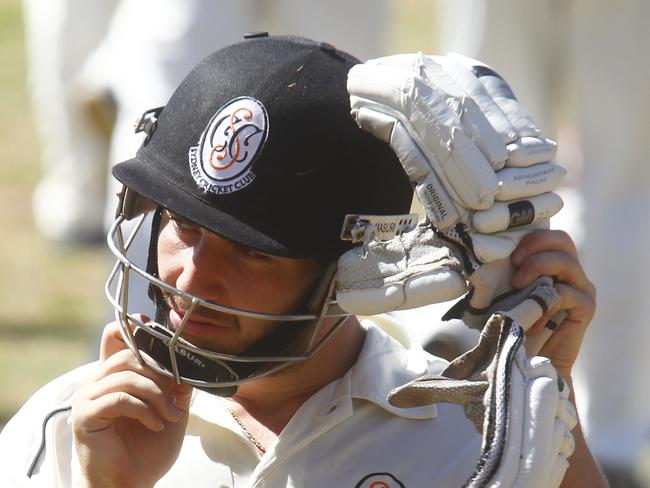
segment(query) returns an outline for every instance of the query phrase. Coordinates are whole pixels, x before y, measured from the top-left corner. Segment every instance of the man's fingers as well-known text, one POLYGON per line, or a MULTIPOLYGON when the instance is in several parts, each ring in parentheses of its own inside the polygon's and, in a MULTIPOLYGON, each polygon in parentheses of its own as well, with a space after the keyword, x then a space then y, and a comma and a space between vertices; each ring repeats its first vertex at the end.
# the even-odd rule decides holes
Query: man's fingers
MULTIPOLYGON (((100 346, 100 360, 104 360, 119 351, 128 348, 122 336, 120 325, 116 322, 111 322, 105 326, 102 335, 100 346)), ((140 314, 133 314, 136 319, 146 323, 150 319, 146 315, 140 314)))
POLYGON ((99 367, 94 376, 95 381, 99 380, 104 377, 116 372, 126 370, 132 370, 143 374, 148 377, 153 378, 160 375, 154 371, 141 365, 137 358, 130 349, 124 348, 111 355, 100 363, 99 367))
POLYGON ((117 322, 111 322, 105 326, 102 335, 100 345, 100 351, 99 358, 101 362, 105 360, 119 351, 128 348, 122 337, 119 326, 117 322))
POLYGON ((73 403, 73 413, 75 430, 83 435, 109 428, 121 417, 136 420, 152 431, 159 431, 163 429, 166 422, 177 422, 183 418, 183 412, 187 412, 192 389, 183 385, 177 385, 170 379, 141 364, 129 349, 122 349, 113 354, 101 363, 96 374, 76 391, 73 403))
POLYGON ((164 422, 162 417, 142 399, 124 392, 116 391, 100 397, 95 400, 80 402, 73 410, 73 422, 77 436, 83 436, 109 428, 119 419, 124 417, 138 421, 147 428, 153 431, 161 431, 164 427, 164 422))
POLYGON ((181 415, 175 404, 175 395, 168 385, 162 385, 153 380, 133 371, 121 371, 109 375, 84 387, 83 396, 92 402, 97 400, 104 396, 109 396, 117 392, 123 392, 130 396, 137 398, 155 409, 159 416, 168 421, 178 421, 181 415))
POLYGON ((568 314, 564 321, 584 324, 589 323, 595 314, 596 306, 596 300, 595 295, 588 292, 562 283, 559 283, 554 286, 560 298, 557 310, 566 310, 568 314))
POLYGON ((595 290, 593 285, 587 278, 579 262, 574 258, 565 252, 557 251, 549 251, 540 253, 527 257, 514 274, 511 281, 513 286, 517 288, 523 288, 539 277, 545 275, 553 277, 554 281, 567 284, 578 288, 590 293, 595 294, 595 290))
POLYGON ((589 293, 571 286, 559 283, 554 285, 559 297, 558 303, 551 309, 541 317, 535 323, 530 329, 528 333, 533 335, 540 332, 546 325, 551 317, 560 310, 565 310, 567 315, 563 322, 583 324, 589 323, 595 313, 596 305, 595 296, 589 293))
POLYGON ((594 316, 596 304, 596 288, 587 277, 577 257, 577 251, 575 245, 569 236, 564 231, 557 231, 534 232, 524 237, 512 256, 512 263, 518 267, 511 280, 512 285, 517 288, 523 288, 539 277, 544 275, 553 277, 555 284, 555 288, 560 298, 558 304, 536 323, 531 329, 531 334, 539 331, 553 314, 560 310, 568 310, 569 316, 564 320, 586 323, 594 316))
POLYGON ((172 379, 160 374, 147 366, 140 363, 129 349, 124 349, 111 356, 100 364, 98 369, 88 383, 101 381, 108 376, 125 371, 130 371, 134 373, 150 380, 157 384, 161 390, 166 391, 168 390, 173 392, 176 398, 177 404, 182 410, 186 410, 191 396, 192 388, 187 385, 179 385, 172 379))
POLYGON ((517 248, 512 255, 512 261, 515 266, 519 266, 527 257, 540 252, 547 251, 556 251, 565 252, 577 259, 577 250, 573 241, 569 235, 565 232, 560 230, 542 231, 534 231, 522 238, 517 248))
POLYGON ((161 384, 165 384, 171 380, 143 364, 142 364, 130 349, 122 349, 109 357, 99 364, 99 368, 95 374, 93 379, 98 380, 113 373, 125 370, 132 370, 161 384))
MULTIPOLYGON (((160 392, 166 392, 167 397, 171 400, 171 411, 168 405, 158 404, 158 400, 153 402, 168 420, 177 420, 175 416, 178 410, 184 412, 188 412, 193 389, 190 385, 178 384, 173 380, 162 375, 140 362, 123 340, 118 323, 111 323, 105 327, 102 339, 102 345, 103 357, 98 370, 91 380, 99 384, 106 378, 116 375, 111 381, 113 386, 107 387, 106 392, 117 390, 120 384, 126 385, 125 391, 134 394, 138 388, 133 389, 134 383, 128 381, 121 383, 115 378, 124 378, 126 374, 132 374, 155 384, 161 400, 165 396, 160 396, 160 392)), ((137 315, 138 320, 145 322, 149 319, 142 315, 137 315)))

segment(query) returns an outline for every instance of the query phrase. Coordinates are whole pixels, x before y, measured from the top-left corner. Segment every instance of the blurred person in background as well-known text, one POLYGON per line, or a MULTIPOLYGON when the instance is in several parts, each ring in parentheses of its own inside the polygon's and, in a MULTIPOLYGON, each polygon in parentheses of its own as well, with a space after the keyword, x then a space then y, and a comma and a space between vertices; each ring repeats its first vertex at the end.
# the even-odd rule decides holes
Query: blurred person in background
MULTIPOLYGON (((365 58, 378 55, 383 49, 387 2, 366 0, 351 3, 338 0, 326 2, 289 0, 244 0, 235 2, 196 0, 24 0, 30 84, 34 111, 42 145, 43 177, 34 194, 34 216, 37 227, 47 239, 62 242, 85 242, 103 239, 105 212, 112 212, 114 201, 106 205, 107 162, 112 163, 130 156, 142 141, 132 131, 133 122, 145 109, 166 103, 173 89, 193 65, 215 49, 235 41, 245 32, 272 27, 275 31, 330 38, 365 58), (357 23, 362 13, 365 22, 357 23), (125 84, 126 78, 137 82, 125 84)), ((117 188, 113 182, 108 189, 109 199, 117 188)))
POLYGON ((646 25, 650 12, 650 3, 645 0, 546 0, 532 3, 515 0, 443 0, 440 4, 441 51, 451 50, 484 60, 511 81, 520 100, 551 137, 558 136, 559 159, 563 164, 583 160, 584 166, 569 167, 568 186, 562 194, 566 206, 552 224, 569 232, 578 244, 584 263, 599 292, 598 310, 576 366, 576 388, 580 394, 579 409, 585 421, 586 434, 613 487, 649 486, 650 405, 650 357, 645 349, 650 342, 644 282, 650 270, 650 228, 647 224, 650 207, 650 194, 645 183, 650 180, 650 146, 646 140, 650 129, 650 66, 645 60, 650 43, 650 33, 646 25), (645 482, 639 468, 645 466, 645 482))
MULTIPOLYGON (((316 38, 327 38, 357 54, 362 60, 384 52, 388 0, 334 1, 296 0, 239 0, 234 2, 201 0, 24 0, 29 76, 34 112, 42 148, 42 178, 33 195, 33 210, 36 227, 46 239, 63 244, 103 243, 106 230, 113 220, 119 186, 109 173, 113 164, 131 157, 142 142, 142 136, 133 132, 134 123, 145 110, 164 105, 177 85, 197 62, 215 50, 239 40, 245 32, 270 29, 316 38)), ((149 305, 148 300, 133 293, 133 300, 140 300, 145 311, 149 305)), ((133 244, 146 254, 145 243, 138 240, 133 244)))

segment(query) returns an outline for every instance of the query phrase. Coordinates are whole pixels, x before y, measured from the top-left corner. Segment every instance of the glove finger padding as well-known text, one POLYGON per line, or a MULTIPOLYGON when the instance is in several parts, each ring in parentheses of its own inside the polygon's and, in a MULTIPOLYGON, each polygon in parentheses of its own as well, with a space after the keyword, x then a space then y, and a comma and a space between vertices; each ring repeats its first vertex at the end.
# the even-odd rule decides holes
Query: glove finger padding
MULTIPOLYGON (((447 232, 456 227, 456 233, 467 233, 471 242, 481 235, 496 233, 545 221, 562 207, 558 196, 545 197, 560 184, 565 172, 562 167, 548 162, 555 155, 555 143, 541 137, 539 131, 518 103, 507 84, 487 66, 461 56, 425 56, 419 53, 380 58, 352 67, 347 78, 353 115, 360 126, 391 145, 412 182, 428 217, 438 229, 447 232), (495 201, 505 202, 492 209, 495 201), (478 220, 473 222, 476 211, 478 220)), ((513 234, 504 239, 494 239, 477 254, 478 262, 490 262, 507 256, 513 248, 510 240, 520 238, 522 234, 513 234)))
POLYGON ((457 247, 449 245, 437 237, 430 226, 421 224, 411 231, 404 233, 386 241, 373 240, 344 253, 339 259, 336 282, 337 303, 346 312, 357 315, 372 315, 397 310, 413 308, 429 304, 447 301, 463 295, 467 290, 460 253, 457 247))
MULTIPOLYGON (((446 56, 431 56, 445 68, 445 72, 460 85, 467 94, 472 97, 495 129, 501 135, 503 142, 509 144, 525 137, 536 138, 541 135, 541 131, 518 102, 512 90, 505 80, 491 67, 477 60, 455 53, 450 53, 446 56)), ((550 140, 546 155, 537 162, 552 160, 555 153, 554 143, 550 140)), ((530 162, 526 165, 535 164, 530 162)))
POLYGON ((552 286, 552 278, 545 276, 539 278, 521 290, 513 289, 511 285, 511 280, 514 273, 514 269, 509 259, 504 259, 482 265, 469 276, 470 291, 443 316, 443 320, 460 319, 469 327, 481 330, 492 315, 497 312, 505 312, 522 303, 527 298, 539 305, 539 316, 527 317, 518 317, 523 323, 532 325, 547 309, 555 304, 557 296, 552 286))
POLYGON ((450 53, 446 56, 431 56, 445 68, 446 73, 459 84, 466 93, 474 99, 479 107, 502 138, 503 142, 507 144, 506 148, 508 156, 505 165, 512 167, 523 167, 550 161, 555 157, 557 147, 555 142, 541 136, 541 131, 534 123, 517 100, 512 90, 505 80, 489 66, 477 60, 454 53, 450 53))
POLYGON ((393 390, 389 396, 390 404, 405 408, 426 405, 437 402, 449 402, 463 405, 467 416, 483 436, 480 458, 474 472, 464 487, 558 487, 568 466, 567 458, 573 453, 573 439, 570 431, 577 422, 576 412, 568 401, 568 386, 558 376, 548 359, 539 357, 527 358, 524 348, 524 331, 519 322, 506 315, 494 314, 487 323, 475 348, 455 360, 438 376, 425 376, 393 390))

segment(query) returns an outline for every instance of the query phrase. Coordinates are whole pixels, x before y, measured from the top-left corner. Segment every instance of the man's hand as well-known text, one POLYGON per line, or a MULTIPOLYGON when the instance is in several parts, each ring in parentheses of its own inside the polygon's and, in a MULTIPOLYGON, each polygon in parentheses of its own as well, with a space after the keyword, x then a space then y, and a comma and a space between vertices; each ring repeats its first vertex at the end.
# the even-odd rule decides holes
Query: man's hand
POLYGON ((151 487, 169 470, 178 456, 186 428, 192 389, 186 385, 177 384, 173 381, 140 364, 137 359, 122 340, 117 324, 113 323, 106 326, 102 338, 99 370, 78 389, 73 397, 72 412, 72 423, 75 446, 78 453, 85 486, 120 487, 151 487))
POLYGON ((588 325, 595 314, 596 306, 596 289, 587 277, 579 261, 575 246, 569 235, 562 231, 537 231, 525 236, 510 258, 516 269, 511 281, 512 287, 522 289, 541 276, 551 276, 554 280, 554 287, 559 296, 559 301, 540 318, 529 331, 529 336, 539 333, 543 329, 550 317, 560 310, 565 310, 568 314, 546 342, 538 354, 550 359, 560 375, 567 379, 571 377, 571 371, 588 325))
MULTIPOLYGON (((556 291, 560 300, 530 328, 528 338, 532 339, 544 329, 548 319, 556 310, 565 310, 567 315, 543 346, 538 354, 549 358, 560 376, 572 385, 571 372, 587 328, 596 311, 596 289, 586 276, 577 256, 575 245, 567 234, 561 231, 533 232, 523 239, 511 257, 511 262, 518 269, 512 278, 512 285, 517 288, 522 287, 542 274, 554 277, 556 291)), ((607 485, 586 444, 580 423, 572 431, 575 442, 575 451, 570 460, 570 466, 563 480, 561 487, 603 487, 607 485)), ((576 402, 572 394, 569 399, 572 403, 576 402)))
MULTIPOLYGON (((396 406, 409 407, 441 402, 459 403, 483 437, 480 462, 465 486, 480 488, 489 486, 558 487, 569 465, 567 461, 577 445, 578 466, 569 473, 586 473, 593 479, 599 479, 579 429, 576 430, 577 440, 570 431, 577 425, 577 416, 569 396, 570 374, 587 326, 595 311, 595 291, 580 265, 573 242, 565 232, 545 230, 532 233, 524 237, 511 258, 514 273, 507 261, 501 262, 509 268, 494 263, 482 265, 476 273, 494 267, 495 278, 509 278, 513 287, 526 291, 515 300, 514 307, 508 307, 507 298, 514 295, 507 293, 496 301, 494 314, 488 307, 484 313, 493 313, 483 329, 476 347, 452 361, 440 375, 426 375, 392 391, 388 399, 396 406), (530 358, 525 355, 524 331, 528 331, 528 341, 547 326, 548 320, 560 310, 566 311, 565 321, 560 322, 537 356, 530 358)), ((487 274, 475 282, 474 295, 491 294, 493 286, 487 274)))

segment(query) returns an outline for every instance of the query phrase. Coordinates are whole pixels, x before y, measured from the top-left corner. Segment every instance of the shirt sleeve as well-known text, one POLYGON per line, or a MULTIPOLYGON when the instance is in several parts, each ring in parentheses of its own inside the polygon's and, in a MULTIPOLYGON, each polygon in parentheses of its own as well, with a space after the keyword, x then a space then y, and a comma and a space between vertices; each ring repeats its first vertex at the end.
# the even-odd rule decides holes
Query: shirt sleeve
POLYGON ((73 452, 70 413, 71 398, 78 384, 94 370, 97 363, 89 363, 57 378, 37 391, 5 426, 0 434, 0 486, 22 487, 27 486, 70 486, 73 468, 76 457, 73 452))

